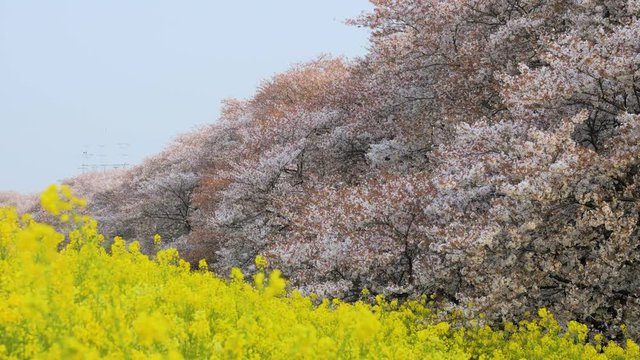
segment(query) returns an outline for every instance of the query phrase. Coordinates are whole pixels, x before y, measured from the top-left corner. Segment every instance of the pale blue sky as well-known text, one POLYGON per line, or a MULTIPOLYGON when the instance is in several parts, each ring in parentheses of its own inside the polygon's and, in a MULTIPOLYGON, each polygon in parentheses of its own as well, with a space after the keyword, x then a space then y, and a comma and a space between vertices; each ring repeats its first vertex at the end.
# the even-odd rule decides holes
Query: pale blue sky
POLYGON ((188 131, 198 125, 216 121, 222 98, 251 96, 260 81, 286 69, 290 64, 311 59, 322 53, 352 57, 364 54, 368 45, 367 31, 342 24, 344 20, 371 9, 367 0, 238 0, 230 1, 208 0, 0 0, 0 190, 39 191, 49 184, 79 173, 81 164, 139 163, 143 158, 159 151, 177 134, 188 131))

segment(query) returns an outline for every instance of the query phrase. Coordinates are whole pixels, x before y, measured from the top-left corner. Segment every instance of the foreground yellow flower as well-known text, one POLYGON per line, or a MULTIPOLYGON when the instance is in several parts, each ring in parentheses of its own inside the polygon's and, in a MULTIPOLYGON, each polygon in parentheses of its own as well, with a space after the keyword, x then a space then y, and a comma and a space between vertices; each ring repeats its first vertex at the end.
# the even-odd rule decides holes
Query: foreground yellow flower
MULTIPOLYGON (((238 268, 231 271, 232 280, 221 279, 208 272, 206 262, 200 262, 198 271, 190 271, 175 249, 161 250, 153 260, 140 253, 140 244, 117 237, 108 252, 103 246, 95 221, 80 216, 67 240, 50 225, 38 223, 27 216, 20 219, 13 209, 0 209, 0 359, 122 358, 215 359, 263 358, 270 359, 306 358, 311 359, 356 358, 394 359, 560 358, 573 359, 640 358, 639 346, 630 340, 621 345, 596 337, 594 344, 587 343, 586 326, 572 321, 564 332, 549 312, 541 309, 538 320, 505 325, 504 330, 495 330, 485 326, 462 328, 443 321, 430 312, 427 298, 399 305, 376 295, 376 303, 331 301, 319 302, 296 291, 287 292, 287 282, 278 270, 268 271, 265 262, 255 260, 261 271, 254 275, 254 285, 245 282, 245 276, 238 268)), ((59 216, 69 214, 74 218, 74 208, 82 204, 65 191, 50 187, 43 196, 49 210, 59 216)))

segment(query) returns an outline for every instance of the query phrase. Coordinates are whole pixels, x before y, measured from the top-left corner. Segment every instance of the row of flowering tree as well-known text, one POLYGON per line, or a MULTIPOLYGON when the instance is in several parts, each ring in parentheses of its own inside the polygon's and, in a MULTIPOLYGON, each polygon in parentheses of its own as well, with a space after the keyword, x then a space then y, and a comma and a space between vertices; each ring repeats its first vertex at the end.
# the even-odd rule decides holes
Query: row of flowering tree
POLYGON ((219 122, 179 137, 169 148, 135 168, 106 175, 91 175, 69 180, 90 202, 89 210, 99 219, 106 235, 145 239, 152 249, 151 235, 160 232, 193 261, 205 257, 215 271, 224 273, 235 266, 251 271, 256 254, 264 255, 302 290, 354 300, 363 288, 400 298, 432 293, 446 306, 466 306, 471 303, 491 320, 507 320, 544 306, 563 319, 573 318, 615 335, 624 322, 635 337, 640 327, 640 246, 640 0, 373 0, 374 11, 350 22, 372 30, 369 54, 353 61, 323 56, 265 81, 251 99, 225 101, 219 122))

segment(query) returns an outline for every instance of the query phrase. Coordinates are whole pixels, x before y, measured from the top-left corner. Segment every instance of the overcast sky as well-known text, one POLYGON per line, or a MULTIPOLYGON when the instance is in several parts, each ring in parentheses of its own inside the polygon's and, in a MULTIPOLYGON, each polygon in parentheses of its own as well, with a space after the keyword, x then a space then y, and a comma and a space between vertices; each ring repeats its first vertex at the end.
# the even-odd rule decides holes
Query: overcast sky
POLYGON ((206 0, 38 0, 0 0, 0 191, 38 192, 51 183, 80 173, 83 164, 93 167, 104 164, 136 163, 162 149, 175 136, 199 125, 214 122, 218 115, 221 100, 228 97, 249 97, 260 81, 287 69, 290 64, 312 59, 322 53, 352 57, 364 54, 368 45, 368 33, 364 30, 344 25, 343 21, 371 9, 367 0, 240 0, 228 1, 206 0))

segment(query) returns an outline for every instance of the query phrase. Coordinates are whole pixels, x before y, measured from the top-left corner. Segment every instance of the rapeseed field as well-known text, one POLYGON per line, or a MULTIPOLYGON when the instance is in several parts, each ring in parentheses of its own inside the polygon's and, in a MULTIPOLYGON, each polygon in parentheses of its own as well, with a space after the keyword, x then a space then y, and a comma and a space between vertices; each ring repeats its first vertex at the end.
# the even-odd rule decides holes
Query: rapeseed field
MULTIPOLYGON (((197 269, 191 269, 175 249, 161 250, 152 258, 141 253, 139 242, 115 238, 110 248, 105 248, 95 220, 77 214, 75 209, 84 206, 84 201, 73 196, 69 188, 52 186, 42 194, 42 206, 57 219, 58 227, 35 221, 29 215, 19 216, 13 208, 0 209, 0 359, 287 359, 627 359, 640 358, 640 347, 630 339, 621 344, 603 341, 602 336, 590 334, 586 326, 573 322, 562 326, 543 308, 534 319, 515 324, 507 323, 498 329, 483 325, 481 319, 473 326, 462 327, 442 320, 433 312, 429 296, 401 304, 370 295, 365 288, 361 301, 350 303, 307 296, 288 288, 286 281, 278 270, 271 270, 263 256, 256 259, 257 274, 243 274, 238 268, 232 271, 229 278, 221 278, 208 271, 206 262, 201 261, 197 269)), ((162 240, 158 235, 153 241, 159 245, 162 240)))

